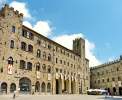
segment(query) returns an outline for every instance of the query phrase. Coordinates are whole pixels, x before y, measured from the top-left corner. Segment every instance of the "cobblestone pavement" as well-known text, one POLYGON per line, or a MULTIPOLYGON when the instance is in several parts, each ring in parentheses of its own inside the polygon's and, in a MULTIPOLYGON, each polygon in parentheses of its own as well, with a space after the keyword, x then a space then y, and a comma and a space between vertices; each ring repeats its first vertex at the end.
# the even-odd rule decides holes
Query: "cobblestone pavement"
MULTIPOLYGON (((21 95, 17 96, 14 100, 122 100, 122 97, 118 96, 110 97, 106 97, 105 99, 105 96, 94 96, 90 95, 92 96, 88 95, 21 95)), ((0 95, 0 100, 13 100, 12 95, 0 95)))

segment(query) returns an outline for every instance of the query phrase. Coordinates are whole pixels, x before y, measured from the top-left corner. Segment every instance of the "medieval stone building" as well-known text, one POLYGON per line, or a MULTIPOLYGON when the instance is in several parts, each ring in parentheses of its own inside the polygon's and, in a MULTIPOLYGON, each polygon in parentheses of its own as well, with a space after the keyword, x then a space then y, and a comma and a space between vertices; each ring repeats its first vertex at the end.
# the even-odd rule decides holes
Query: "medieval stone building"
POLYGON ((75 94, 86 93, 86 90, 89 89, 89 60, 85 58, 85 40, 81 38, 78 38, 73 41, 73 50, 70 50, 59 44, 38 33, 31 29, 30 29, 22 24, 23 22, 23 14, 19 13, 18 11, 14 11, 14 8, 10 7, 6 5, 1 9, 0 14, 0 92, 3 93, 11 93, 16 90, 20 91, 22 93, 48 94, 61 94, 65 93, 70 94, 75 94))
POLYGON ((114 95, 122 95, 122 56, 119 56, 121 57, 117 60, 109 62, 108 63, 97 66, 94 67, 90 69, 91 73, 90 72, 91 76, 90 74, 91 81, 90 82, 91 88, 98 89, 98 88, 105 89, 106 89, 114 95))

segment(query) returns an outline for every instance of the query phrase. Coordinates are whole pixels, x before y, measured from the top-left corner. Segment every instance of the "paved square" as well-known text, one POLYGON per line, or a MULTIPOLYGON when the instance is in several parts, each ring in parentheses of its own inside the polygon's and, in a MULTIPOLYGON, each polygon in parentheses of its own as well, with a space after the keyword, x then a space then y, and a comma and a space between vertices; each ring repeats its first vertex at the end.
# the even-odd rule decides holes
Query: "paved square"
MULTIPOLYGON (((105 98, 105 96, 99 96, 85 95, 21 95, 17 97, 14 99, 15 100, 122 100, 122 97, 116 97, 118 96, 114 97, 116 96, 112 97, 109 97, 105 98)), ((0 100, 13 100, 13 98, 12 99, 12 95, 3 95, 5 96, 1 95, 0 96, 0 100)))

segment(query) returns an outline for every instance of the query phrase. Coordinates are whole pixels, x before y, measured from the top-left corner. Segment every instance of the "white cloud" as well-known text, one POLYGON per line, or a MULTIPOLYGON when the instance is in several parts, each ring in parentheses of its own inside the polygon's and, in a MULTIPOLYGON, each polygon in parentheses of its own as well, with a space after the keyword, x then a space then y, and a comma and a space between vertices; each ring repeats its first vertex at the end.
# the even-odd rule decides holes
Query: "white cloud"
POLYGON ((49 21, 41 21, 41 20, 37 22, 35 23, 37 24, 33 25, 29 22, 28 21, 24 21, 23 24, 28 27, 31 28, 41 34, 45 36, 49 36, 52 32, 53 28, 51 26, 49 21))
POLYGON ((20 12, 24 14, 25 21, 23 23, 24 25, 30 28, 31 28, 36 31, 45 36, 49 36, 52 32, 52 28, 49 21, 43 21, 41 20, 37 21, 35 25, 33 25, 27 20, 29 19, 35 19, 33 18, 32 18, 31 13, 30 14, 28 7, 27 9, 27 4, 24 2, 20 2, 14 1, 10 3, 10 6, 14 8, 14 9, 19 11, 20 12))
POLYGON ((14 8, 14 9, 19 11, 19 12, 24 14, 24 18, 30 18, 28 19, 32 18, 31 14, 30 13, 28 7, 27 9, 27 4, 24 2, 20 2, 14 1, 10 3, 10 6, 14 8))
POLYGON ((23 24, 24 25, 30 28, 32 28, 32 26, 30 22, 26 21, 24 21, 23 24))
MULTIPOLYGON (((73 40, 78 37, 86 38, 85 37, 82 33, 81 33, 77 33, 79 34, 75 34, 67 35, 67 34, 55 37, 52 39, 55 41, 66 47, 70 49, 72 49, 73 40)), ((95 48, 95 44, 91 42, 87 39, 85 39, 85 44, 86 48, 85 46, 86 51, 85 49, 86 55, 86 59, 87 57, 90 61, 89 65, 90 63, 90 67, 93 66, 95 66, 101 64, 101 63, 95 56, 93 52, 95 48)))

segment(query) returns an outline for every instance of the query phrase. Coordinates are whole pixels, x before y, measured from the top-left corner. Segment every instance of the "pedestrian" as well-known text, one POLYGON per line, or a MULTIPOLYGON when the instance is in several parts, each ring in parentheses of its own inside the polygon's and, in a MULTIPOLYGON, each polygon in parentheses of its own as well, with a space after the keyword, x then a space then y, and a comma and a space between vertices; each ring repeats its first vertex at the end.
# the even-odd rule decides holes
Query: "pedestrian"
POLYGON ((13 94, 13 99, 15 99, 16 95, 16 91, 14 91, 13 94))

